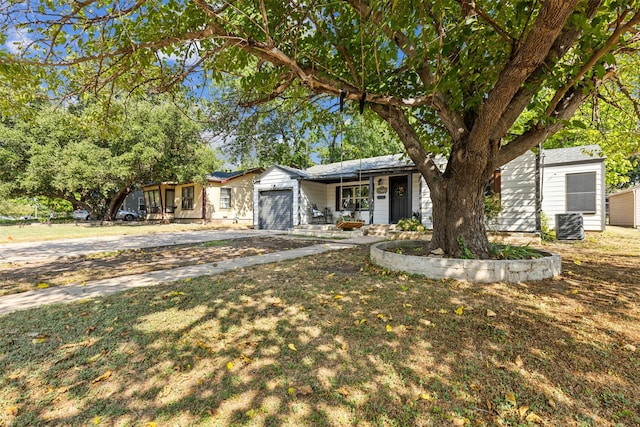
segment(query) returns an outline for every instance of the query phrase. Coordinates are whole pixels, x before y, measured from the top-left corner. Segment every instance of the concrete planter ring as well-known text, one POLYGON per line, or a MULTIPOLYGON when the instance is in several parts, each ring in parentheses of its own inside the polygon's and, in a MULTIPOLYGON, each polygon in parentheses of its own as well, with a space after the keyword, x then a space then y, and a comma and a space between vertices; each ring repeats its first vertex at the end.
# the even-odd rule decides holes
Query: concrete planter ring
POLYGON ((481 260, 405 255, 393 252, 393 248, 412 246, 424 246, 426 242, 408 241, 388 241, 372 245, 370 251, 370 258, 373 263, 379 266, 390 270, 422 275, 428 278, 435 279, 449 278, 464 281, 483 283, 501 282, 512 283, 541 280, 556 276, 561 273, 561 256, 549 252, 539 251, 544 256, 541 258, 525 260, 481 260))

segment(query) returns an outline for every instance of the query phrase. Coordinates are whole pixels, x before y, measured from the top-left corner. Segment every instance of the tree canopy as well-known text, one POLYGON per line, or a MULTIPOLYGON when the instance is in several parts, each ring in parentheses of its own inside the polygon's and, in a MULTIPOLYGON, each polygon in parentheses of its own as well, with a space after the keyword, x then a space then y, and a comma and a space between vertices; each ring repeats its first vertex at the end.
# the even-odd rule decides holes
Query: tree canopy
POLYGON ((123 88, 165 91, 184 83, 194 89, 233 76, 245 95, 244 105, 255 105, 288 95, 332 97, 374 112, 396 132, 406 151, 426 181, 432 199, 434 230, 432 243, 452 255, 460 255, 460 240, 478 257, 487 257, 488 248, 483 215, 483 188, 494 170, 531 149, 563 128, 582 104, 616 74, 617 59, 637 53, 640 18, 638 0, 516 0, 511 2, 455 0, 354 0, 301 2, 297 0, 195 1, 191 2, 123 1, 64 3, 37 1, 5 3, 2 24, 4 32, 28 29, 0 58, 10 73, 19 67, 46 66, 57 71, 42 75, 51 91, 63 87, 69 92, 123 88), (447 166, 441 170, 434 161, 435 152, 448 156, 447 166))
POLYGON ((76 207, 86 208, 98 215, 104 214, 110 219, 126 196, 134 187, 148 182, 169 180, 188 181, 201 179, 218 165, 213 152, 201 138, 200 128, 172 103, 166 102, 135 101, 125 104, 112 100, 108 115, 104 116, 104 108, 97 102, 80 102, 66 107, 42 106, 33 119, 6 120, 0 126, 0 161, 4 166, 0 175, 0 188, 3 194, 16 197, 41 195, 68 200, 76 207))

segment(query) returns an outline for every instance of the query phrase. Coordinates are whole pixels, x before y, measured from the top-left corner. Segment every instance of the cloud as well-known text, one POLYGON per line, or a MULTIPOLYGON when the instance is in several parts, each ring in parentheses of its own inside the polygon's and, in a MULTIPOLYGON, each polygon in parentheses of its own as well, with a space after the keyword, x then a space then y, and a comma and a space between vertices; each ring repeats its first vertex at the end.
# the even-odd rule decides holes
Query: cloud
POLYGON ((5 47, 7 51, 15 55, 23 54, 25 49, 33 43, 33 39, 29 38, 25 31, 13 27, 8 30, 7 35, 7 40, 5 43, 5 47))

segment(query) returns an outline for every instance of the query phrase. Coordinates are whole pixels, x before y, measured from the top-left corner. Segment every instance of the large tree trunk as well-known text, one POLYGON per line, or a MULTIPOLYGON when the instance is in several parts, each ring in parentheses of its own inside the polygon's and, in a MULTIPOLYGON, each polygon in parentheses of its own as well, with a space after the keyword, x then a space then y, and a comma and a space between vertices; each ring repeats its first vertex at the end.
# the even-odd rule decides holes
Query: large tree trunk
POLYGON ((470 175, 453 174, 452 176, 443 180, 436 191, 431 191, 433 229, 431 245, 432 249, 441 248, 448 255, 461 258, 476 258, 483 259, 488 257, 489 249, 484 217, 484 192, 487 180, 478 179, 470 180, 470 175))

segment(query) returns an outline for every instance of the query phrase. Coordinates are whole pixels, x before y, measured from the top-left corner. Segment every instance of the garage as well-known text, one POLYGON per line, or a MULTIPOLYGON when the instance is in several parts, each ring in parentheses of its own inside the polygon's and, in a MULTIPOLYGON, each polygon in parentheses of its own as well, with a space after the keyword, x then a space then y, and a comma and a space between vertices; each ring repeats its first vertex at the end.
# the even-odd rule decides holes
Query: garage
POLYGON ((259 196, 259 229, 282 230, 288 229, 293 227, 293 217, 292 213, 293 207, 293 192, 290 190, 282 190, 260 191, 259 196))

